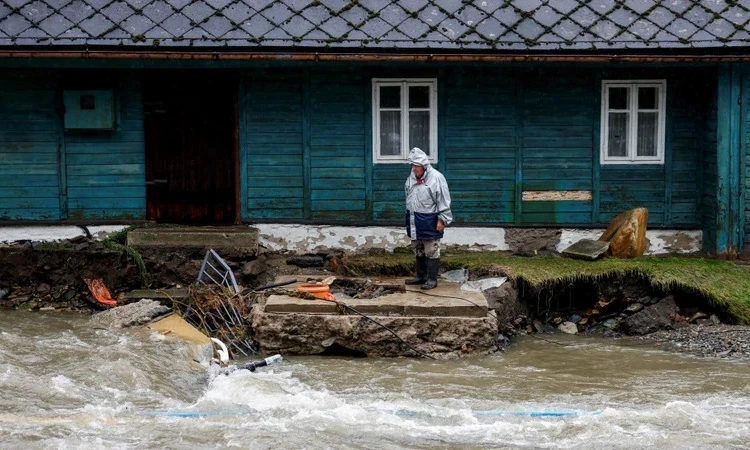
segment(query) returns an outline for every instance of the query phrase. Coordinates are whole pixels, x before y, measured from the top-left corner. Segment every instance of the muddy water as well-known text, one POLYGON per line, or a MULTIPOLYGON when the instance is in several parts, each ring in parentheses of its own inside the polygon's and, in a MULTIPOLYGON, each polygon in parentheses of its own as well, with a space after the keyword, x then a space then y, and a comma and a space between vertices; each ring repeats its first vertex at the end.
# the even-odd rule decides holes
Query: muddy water
POLYGON ((750 363, 700 359, 668 353, 640 343, 554 335, 555 343, 528 338, 515 343, 504 355, 445 362, 407 359, 365 359, 292 357, 272 368, 215 376, 190 360, 187 347, 159 334, 90 329, 85 316, 54 313, 24 313, 0 312, 0 448, 139 448, 207 449, 212 448, 385 448, 565 448, 588 449, 613 448, 746 448, 750 443, 750 363))

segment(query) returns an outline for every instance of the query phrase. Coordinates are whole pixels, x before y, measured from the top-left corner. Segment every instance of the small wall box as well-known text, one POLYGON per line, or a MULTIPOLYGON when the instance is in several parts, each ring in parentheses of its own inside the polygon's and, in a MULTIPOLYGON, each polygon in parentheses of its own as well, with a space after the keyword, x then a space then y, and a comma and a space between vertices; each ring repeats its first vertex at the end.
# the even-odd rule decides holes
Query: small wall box
POLYGON ((65 108, 64 125, 66 130, 114 130, 115 124, 114 96, 112 90, 67 90, 62 93, 65 108))

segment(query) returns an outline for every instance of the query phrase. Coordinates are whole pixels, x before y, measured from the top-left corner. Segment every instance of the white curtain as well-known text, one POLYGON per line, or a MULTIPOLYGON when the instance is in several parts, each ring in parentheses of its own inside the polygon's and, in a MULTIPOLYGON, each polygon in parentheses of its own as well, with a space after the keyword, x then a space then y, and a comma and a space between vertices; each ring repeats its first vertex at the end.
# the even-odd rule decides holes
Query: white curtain
POLYGON ((401 111, 380 111, 380 152, 381 156, 397 156, 401 154, 401 111))
POLYGON ((625 112, 610 112, 608 120, 608 144, 607 153, 609 157, 627 157, 627 137, 629 126, 629 114, 625 112))
POLYGON ((658 116, 658 112, 638 112, 637 135, 637 156, 655 157, 657 154, 657 138, 658 116))
POLYGON ((423 150, 426 154, 430 154, 429 142, 430 140, 430 115, 429 111, 411 111, 409 114, 409 148, 417 147, 423 150))

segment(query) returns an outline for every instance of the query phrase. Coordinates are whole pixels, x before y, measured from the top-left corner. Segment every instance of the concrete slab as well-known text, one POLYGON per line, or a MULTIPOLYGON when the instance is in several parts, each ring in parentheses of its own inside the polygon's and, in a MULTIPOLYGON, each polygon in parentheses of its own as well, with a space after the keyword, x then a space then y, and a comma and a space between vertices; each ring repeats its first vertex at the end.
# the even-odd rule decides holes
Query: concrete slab
POLYGON ((565 256, 576 259, 595 260, 605 254, 609 248, 609 242, 589 239, 583 239, 573 244, 562 252, 562 255, 565 256))
POLYGON ((127 242, 129 246, 138 247, 176 247, 223 248, 241 249, 248 254, 257 254, 258 246, 258 229, 239 225, 238 227, 187 227, 165 228, 144 228, 131 231, 127 233, 127 242))
MULTIPOLYGON (((487 315, 488 304, 483 294, 459 290, 461 284, 441 281, 437 288, 427 291, 422 290, 417 286, 407 286, 405 291, 386 295, 371 299, 342 299, 338 301, 368 315, 399 316, 460 317, 483 317, 487 315)), ((266 313, 340 314, 342 308, 333 302, 322 300, 311 300, 280 294, 275 294, 268 297, 265 304, 266 313)), ((298 283, 282 287, 278 291, 285 290, 295 292, 298 284, 308 280, 309 276, 280 276, 274 282, 282 282, 294 280, 298 283)), ((392 284, 403 284, 404 278, 369 278, 373 283, 392 284)))
POLYGON ((187 322, 183 318, 176 314, 172 314, 148 324, 146 328, 160 333, 167 336, 171 336, 185 341, 188 345, 187 349, 188 353, 187 355, 191 360, 203 365, 207 365, 213 356, 213 345, 209 338, 187 322))
POLYGON ((183 319, 178 314, 172 314, 148 325, 148 328, 159 332, 166 335, 173 335, 196 345, 211 345, 210 338, 199 331, 183 319))
POLYGON ((142 299, 149 299, 161 301, 177 300, 185 300, 188 296, 188 289, 184 288, 177 289, 176 287, 172 289, 161 289, 157 290, 149 289, 139 289, 128 292, 124 296, 125 303, 129 303, 138 301, 142 299))

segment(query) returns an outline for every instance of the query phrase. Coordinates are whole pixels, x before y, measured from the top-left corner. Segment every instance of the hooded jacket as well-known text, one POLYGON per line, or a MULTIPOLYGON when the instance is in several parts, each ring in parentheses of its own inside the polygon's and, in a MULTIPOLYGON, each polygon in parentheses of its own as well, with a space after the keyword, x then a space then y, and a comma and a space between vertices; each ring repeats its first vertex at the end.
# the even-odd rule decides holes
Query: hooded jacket
POLYGON ((412 170, 405 184, 406 210, 406 226, 408 236, 413 240, 434 240, 443 238, 443 232, 438 232, 436 227, 438 218, 442 220, 446 226, 452 222, 453 218, 450 207, 451 203, 450 194, 445 177, 430 165, 428 156, 421 149, 415 148, 410 151, 409 164, 423 166, 425 170, 423 176, 418 180, 412 170))

